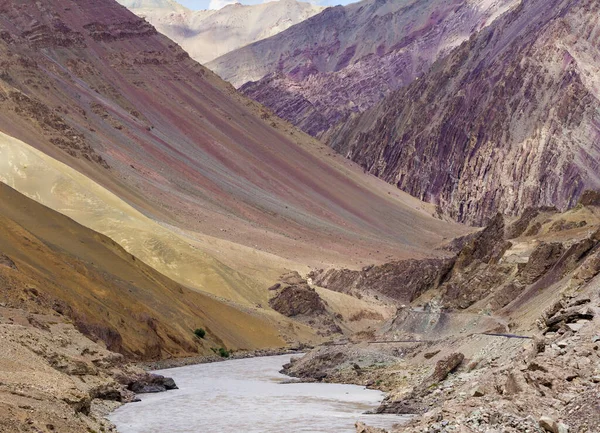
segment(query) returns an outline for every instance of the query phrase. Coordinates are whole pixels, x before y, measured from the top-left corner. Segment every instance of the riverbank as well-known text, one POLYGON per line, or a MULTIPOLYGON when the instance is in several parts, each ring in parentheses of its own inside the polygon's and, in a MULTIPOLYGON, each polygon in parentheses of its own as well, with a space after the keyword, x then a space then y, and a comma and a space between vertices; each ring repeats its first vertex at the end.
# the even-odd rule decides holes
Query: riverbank
POLYGON ((309 349, 313 348, 309 346, 300 346, 293 348, 262 349, 251 351, 242 351, 230 352, 229 356, 225 357, 217 355, 174 358, 160 360, 134 363, 136 366, 147 371, 163 370, 193 365, 220 362, 231 360, 273 356, 300 354, 309 349))

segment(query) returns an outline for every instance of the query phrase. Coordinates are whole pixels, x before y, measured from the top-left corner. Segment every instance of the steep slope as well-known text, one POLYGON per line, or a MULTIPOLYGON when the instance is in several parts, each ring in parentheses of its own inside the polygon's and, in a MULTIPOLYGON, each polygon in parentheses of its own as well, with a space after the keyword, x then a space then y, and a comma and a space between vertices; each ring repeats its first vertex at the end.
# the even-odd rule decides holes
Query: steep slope
MULTIPOLYGON (((172 237, 185 238, 191 246, 186 250, 208 252, 235 269, 240 269, 270 285, 285 269, 307 270, 307 266, 338 263, 356 268, 388 257, 424 255, 443 238, 465 231, 461 228, 430 217, 434 209, 398 192, 349 163, 270 114, 259 105, 239 96, 232 88, 197 63, 148 24, 111 0, 89 1, 54 0, 44 4, 1 2, 0 25, 4 34, 0 47, 3 62, 0 127, 9 136, 15 137, 78 170, 172 233, 172 237)), ((140 258, 148 263, 163 261, 168 269, 177 269, 178 249, 141 247, 140 258)), ((228 294, 239 289, 235 284, 218 287, 195 280, 194 287, 228 294)), ((47 190, 45 198, 37 187, 21 190, 53 207, 52 189, 47 190)), ((10 163, 7 176, 20 178, 24 168, 10 163)), ((243 294, 247 304, 262 303, 264 295, 243 294)), ((136 235, 131 233, 117 241, 127 249, 136 235)), ((71 206, 63 206, 74 214, 87 212, 71 206)), ((77 221, 87 225, 85 217, 77 221)), ((191 285, 190 280, 177 280, 191 285)))
POLYGON ((209 63, 208 67, 237 86, 253 80, 239 89, 243 93, 271 108, 275 113, 316 137, 350 114, 366 110, 392 91, 409 83, 429 68, 432 63, 491 22, 502 13, 519 2, 515 0, 488 1, 476 0, 430 1, 421 0, 399 1, 384 1, 366 0, 359 3, 330 9, 276 36, 235 51, 209 63))
POLYGON ((585 188, 600 188, 598 166, 600 145, 599 88, 600 64, 598 12, 598 2, 565 0, 546 2, 531 0, 502 17, 434 66, 430 72, 407 88, 398 91, 377 106, 344 125, 330 136, 329 143, 332 147, 362 165, 367 170, 417 197, 436 204, 446 214, 460 221, 480 224, 498 211, 514 215, 533 205, 555 205, 562 209, 574 204, 585 188))
POLYGON ((182 286, 165 277, 127 252, 112 240, 80 225, 68 218, 22 195, 0 182, 0 298, 2 305, 47 314, 57 312, 71 320, 80 331, 96 341, 103 341, 109 350, 119 352, 131 358, 150 359, 210 352, 210 347, 251 348, 284 345, 274 324, 182 286), (199 327, 208 329, 206 340, 200 340, 193 335, 193 330, 199 327))
POLYGON ((255 5, 230 4, 218 10, 206 10, 192 11, 173 1, 131 0, 117 0, 139 16, 145 18, 161 32, 176 42, 198 62, 205 63, 236 49, 274 35, 322 11, 323 7, 294 0, 283 0, 267 2, 255 5))

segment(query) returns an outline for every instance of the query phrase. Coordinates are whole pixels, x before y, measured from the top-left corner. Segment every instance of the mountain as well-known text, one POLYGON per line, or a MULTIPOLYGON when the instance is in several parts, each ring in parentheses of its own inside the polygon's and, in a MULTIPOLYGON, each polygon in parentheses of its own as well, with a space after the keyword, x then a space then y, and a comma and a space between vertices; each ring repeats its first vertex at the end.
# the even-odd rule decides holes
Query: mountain
POLYGON ((328 142, 333 148, 357 162, 367 170, 417 197, 437 205, 443 213, 463 222, 480 224, 499 211, 509 215, 519 214, 531 206, 554 206, 564 209, 574 205, 583 190, 600 188, 598 165, 600 158, 600 126, 599 101, 600 53, 597 48, 600 29, 597 20, 599 5, 595 1, 531 0, 503 16, 432 67, 431 71, 406 88, 398 90, 376 106, 331 133, 328 142))
MULTIPOLYGON (((269 308, 270 288, 285 272, 296 271, 306 274, 311 267, 341 266, 355 269, 394 258, 438 255, 432 249, 445 239, 471 230, 433 217, 435 209, 386 184, 270 113, 264 107, 238 94, 233 88, 187 55, 184 51, 146 22, 112 0, 92 1, 54 0, 44 3, 0 2, 0 180, 25 196, 108 238, 170 282, 151 286, 154 292, 165 286, 200 292, 208 309, 201 323, 210 323, 211 333, 231 348, 253 348, 263 344, 227 327, 244 326, 248 314, 256 321, 247 332, 278 336, 268 341, 321 341, 314 330, 269 308), (218 311, 228 311, 228 325, 219 325, 218 311)), ((185 350, 185 339, 178 337, 193 320, 187 304, 168 299, 178 293, 164 296, 171 309, 149 313, 185 350)), ((128 314, 127 302, 115 301, 121 289, 119 285, 102 293, 108 300, 91 303, 86 316, 100 318, 109 304, 115 309, 102 326, 118 327, 111 317, 128 314)), ((78 310, 77 290, 86 291, 84 283, 62 293, 40 283, 38 290, 78 310)), ((322 292, 330 315, 345 314, 347 298, 322 292)), ((134 333, 123 333, 123 347, 135 347, 134 333)), ((368 301, 352 302, 357 310, 368 306, 368 301)), ((151 328, 156 323, 151 320, 140 326, 151 328)))
POLYGON ((210 353, 210 345, 237 348, 270 347, 284 344, 269 322, 176 283, 128 253, 113 240, 78 224, 72 220, 22 195, 0 182, 0 221, 2 228, 0 235, 0 283, 2 287, 0 298, 4 306, 26 309, 44 314, 59 313, 72 321, 78 330, 96 341, 102 341, 109 350, 121 353, 132 359, 154 359, 170 356, 194 355, 198 353, 210 353), (191 331, 200 327, 210 330, 204 341, 199 341, 191 331))
POLYGON ((161 32, 176 42, 197 61, 203 64, 229 52, 249 44, 272 36, 322 11, 325 8, 308 3, 291 0, 273 1, 255 5, 230 4, 218 10, 206 10, 192 11, 171 0, 117 0, 122 4, 141 17, 145 18, 161 32))
POLYGON ((358 3, 329 9, 273 37, 229 53, 207 64, 213 71, 240 88, 241 92, 271 108, 275 113, 314 136, 318 136, 353 113, 361 112, 372 106, 392 91, 404 86, 426 71, 436 59, 443 57, 473 34, 488 25, 504 12, 520 2, 516 0, 487 1, 481 0, 425 1, 366 0, 358 3))

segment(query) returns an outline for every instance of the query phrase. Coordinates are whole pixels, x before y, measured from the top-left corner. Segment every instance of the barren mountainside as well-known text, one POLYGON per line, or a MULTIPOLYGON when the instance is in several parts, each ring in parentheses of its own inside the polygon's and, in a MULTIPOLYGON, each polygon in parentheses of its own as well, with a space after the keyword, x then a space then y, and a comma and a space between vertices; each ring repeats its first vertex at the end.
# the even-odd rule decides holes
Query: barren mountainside
MULTIPOLYGON (((144 266, 146 278, 131 284, 136 265, 129 262, 117 279, 110 276, 111 264, 99 265, 99 259, 90 258, 94 272, 82 265, 82 272, 104 275, 106 300, 86 299, 92 282, 66 286, 62 291, 56 281, 71 275, 61 276, 61 258, 38 280, 39 290, 84 313, 89 322, 113 329, 123 328, 123 352, 149 358, 189 353, 193 321, 207 326, 215 340, 230 348, 249 348, 295 341, 321 341, 313 328, 278 313, 268 305, 273 294, 267 289, 281 275, 291 270, 306 273, 312 265, 357 267, 394 258, 427 256, 444 237, 462 234, 469 229, 433 218, 433 208, 362 172, 358 166, 333 154, 330 149, 279 119, 258 104, 242 96, 145 21, 112 0, 91 1, 55 0, 43 3, 0 1, 0 180, 22 194, 104 236, 144 266), (145 301, 124 326, 117 318, 131 313, 136 298, 145 301), (146 294, 120 292, 143 284, 146 294), (197 301, 183 299, 190 289, 197 301), (168 309, 151 306, 159 299, 168 309), (135 340, 135 335, 147 335, 146 341, 135 340), (246 331, 258 339, 243 337, 246 331)), ((359 311, 367 303, 350 301, 342 296, 323 293, 329 315, 346 314, 348 301, 359 311)), ((2 249, 26 256, 26 247, 16 242, 2 249)), ((43 268, 43 256, 30 266, 43 268)), ((81 231, 75 231, 73 241, 77 247, 81 231)), ((18 284, 18 294, 27 288, 18 284)))
POLYGON ((405 89, 400 89, 370 110, 339 126, 327 139, 333 148, 357 162, 367 170, 417 197, 438 205, 441 212, 463 222, 481 224, 498 211, 511 215, 521 214, 528 206, 553 205, 563 209, 575 204, 583 189, 600 187, 598 165, 600 147, 599 88, 600 64, 598 12, 600 7, 596 1, 531 0, 505 15, 443 59, 434 64, 431 71, 405 89))
POLYGON ((294 0, 279 0, 253 5, 231 4, 217 10, 190 10, 173 1, 117 0, 122 4, 141 17, 145 18, 162 33, 177 43, 196 60, 203 64, 229 52, 249 44, 272 36, 322 11, 324 7, 294 0))
POLYGON ((372 106, 392 91, 408 84, 427 70, 434 61, 443 56, 519 2, 515 0, 482 1, 478 0, 428 1, 421 0, 401 1, 367 1, 329 9, 318 15, 271 38, 240 49, 213 61, 207 65, 225 79, 230 81, 245 94, 269 107, 277 114, 314 136, 318 136, 352 113, 361 112, 372 106))

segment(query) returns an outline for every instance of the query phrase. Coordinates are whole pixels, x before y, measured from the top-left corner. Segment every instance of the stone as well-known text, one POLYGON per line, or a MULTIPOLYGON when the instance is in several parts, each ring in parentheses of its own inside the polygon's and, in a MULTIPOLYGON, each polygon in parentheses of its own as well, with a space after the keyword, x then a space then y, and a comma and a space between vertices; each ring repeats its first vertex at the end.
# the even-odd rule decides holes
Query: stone
POLYGON ((569 427, 567 425, 560 423, 558 425, 558 433, 569 433, 569 427))
POLYGON ((430 376, 428 381, 432 383, 437 383, 441 382, 445 380, 449 374, 456 370, 462 363, 465 357, 462 353, 453 353, 447 357, 437 362, 436 367, 432 375, 430 376))
POLYGON ((566 326, 574 332, 578 332, 583 328, 584 324, 585 323, 570 323, 566 325, 566 326))
POLYGON ((471 391, 471 396, 474 397, 483 397, 485 394, 485 390, 480 386, 478 386, 471 391))
POLYGON ((548 432, 555 433, 559 433, 559 429, 558 425, 556 421, 550 417, 546 416, 542 416, 539 420, 538 424, 539 424, 540 427, 544 429, 548 432))
POLYGON ((436 351, 425 353, 424 356, 425 359, 430 359, 434 357, 439 353, 440 353, 440 350, 436 350, 436 351))
POLYGON ((378 428, 370 427, 361 422, 356 422, 355 426, 356 430, 356 433, 387 433, 387 431, 383 429, 378 428))

